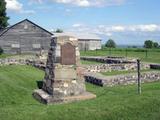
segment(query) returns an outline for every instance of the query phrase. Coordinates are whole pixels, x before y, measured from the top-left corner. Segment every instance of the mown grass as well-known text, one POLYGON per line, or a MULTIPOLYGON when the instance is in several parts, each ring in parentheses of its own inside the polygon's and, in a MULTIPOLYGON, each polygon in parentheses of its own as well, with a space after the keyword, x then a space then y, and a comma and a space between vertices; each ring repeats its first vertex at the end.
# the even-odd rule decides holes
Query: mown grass
POLYGON ((84 64, 88 65, 99 64, 104 64, 99 62, 86 60, 81 60, 81 64, 82 64, 86 65, 84 64))
POLYGON ((1 53, 0 58, 6 58, 11 56, 15 56, 14 55, 8 54, 2 54, 1 53))
MULTIPOLYGON (((104 48, 100 50, 88 51, 80 51, 82 57, 83 56, 119 56, 124 57, 139 58, 143 61, 145 62, 160 63, 160 49, 152 49, 136 48, 126 48, 128 49, 122 48, 114 48, 110 49, 108 48, 104 48)), ((2 54, 1 56, 0 54, 0 58, 5 58, 13 56, 16 56, 14 55, 6 54, 2 54)), ((87 62, 82 61, 82 63, 87 64, 91 64, 93 63, 87 62)), ((20 54, 22 55, 17 55, 22 57, 29 54, 20 54)))
POLYGON ((147 50, 148 52, 146 53, 145 49, 127 49, 127 51, 126 53, 126 49, 122 49, 116 48, 114 49, 110 49, 112 50, 108 49, 97 50, 91 51, 81 51, 81 56, 119 56, 124 57, 139 58, 143 61, 145 62, 160 63, 160 49, 151 49, 147 50))
POLYGON ((32 94, 33 90, 38 87, 36 87, 36 81, 43 79, 44 73, 43 71, 34 68, 29 66, 17 66, 15 65, 11 66, 6 66, 0 67, 0 120, 160 120, 160 82, 145 84, 142 85, 142 95, 138 95, 136 89, 135 85, 131 86, 127 86, 105 87, 98 87, 87 83, 87 90, 97 95, 97 98, 92 100, 81 101, 73 103, 60 105, 51 105, 47 106, 40 103, 33 99, 32 94))
POLYGON ((4 58, 17 57, 21 57, 21 58, 29 56, 35 56, 35 54, 29 53, 25 53, 21 54, 2 54, 1 53, 0 58, 4 58))

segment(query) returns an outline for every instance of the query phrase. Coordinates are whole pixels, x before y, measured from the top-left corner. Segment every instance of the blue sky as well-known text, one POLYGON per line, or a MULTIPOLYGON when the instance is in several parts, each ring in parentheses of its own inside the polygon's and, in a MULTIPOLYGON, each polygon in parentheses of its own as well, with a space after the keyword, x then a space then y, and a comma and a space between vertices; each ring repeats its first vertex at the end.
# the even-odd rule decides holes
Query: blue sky
POLYGON ((160 43, 160 0, 6 0, 7 4, 7 13, 10 18, 9 22, 11 25, 16 23, 23 19, 27 18, 45 28, 49 30, 53 30, 57 28, 61 28, 66 32, 78 32, 85 33, 96 34, 103 38, 103 43, 110 38, 114 39, 117 44, 143 45, 144 40, 148 39, 152 39, 160 43))

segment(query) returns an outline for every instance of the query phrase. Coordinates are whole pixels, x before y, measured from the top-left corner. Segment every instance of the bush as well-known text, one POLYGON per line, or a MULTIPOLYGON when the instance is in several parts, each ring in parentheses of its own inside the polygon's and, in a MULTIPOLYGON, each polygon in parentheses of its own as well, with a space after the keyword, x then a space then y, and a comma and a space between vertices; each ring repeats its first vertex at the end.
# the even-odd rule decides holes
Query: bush
POLYGON ((153 41, 151 40, 146 40, 144 43, 144 47, 147 48, 153 48, 153 41))
POLYGON ((0 46, 0 56, 3 52, 3 50, 0 46))
POLYGON ((116 42, 115 44, 114 40, 110 39, 106 42, 105 47, 112 48, 116 48, 116 42))

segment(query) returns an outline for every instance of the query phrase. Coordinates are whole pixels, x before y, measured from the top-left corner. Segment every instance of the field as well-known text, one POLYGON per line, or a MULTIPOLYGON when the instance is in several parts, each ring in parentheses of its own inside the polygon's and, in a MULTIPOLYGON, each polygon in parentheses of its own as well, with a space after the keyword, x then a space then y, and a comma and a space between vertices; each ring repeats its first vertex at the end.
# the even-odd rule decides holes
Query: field
POLYGON ((39 103, 32 98, 32 93, 36 86, 36 80, 43 80, 44 72, 35 68, 28 66, 18 66, 14 65, 12 66, 6 66, 0 67, 0 120, 160 120, 160 82, 145 84, 142 85, 142 95, 138 95, 136 89, 136 85, 128 86, 118 86, 110 88, 111 87, 103 87, 105 88, 95 86, 90 84, 86 84, 87 86, 87 90, 92 92, 96 94, 97 98, 92 100, 82 101, 68 104, 58 105, 51 105, 47 106, 39 103))
POLYGON ((120 56, 134 58, 140 58, 142 61, 147 62, 156 63, 160 63, 160 49, 146 49, 148 50, 141 48, 142 49, 134 48, 136 49, 130 48, 125 49, 123 48, 114 48, 110 49, 106 48, 101 50, 87 51, 81 51, 81 56, 120 56))
MULTIPOLYGON (((104 48, 100 50, 88 51, 81 51, 81 56, 119 56, 133 58, 140 58, 143 62, 160 63, 160 49, 152 49, 136 48, 126 48, 128 49, 122 48, 114 48, 110 49, 108 48, 104 48)), ((2 54, 1 56, 0 54, 0 58, 4 58, 13 56, 15 55, 6 54, 2 54)), ((83 61, 82 60, 82 64, 98 64, 97 62, 83 61)), ((22 56, 22 57, 26 56, 26 54, 22 54, 17 56, 22 56)))

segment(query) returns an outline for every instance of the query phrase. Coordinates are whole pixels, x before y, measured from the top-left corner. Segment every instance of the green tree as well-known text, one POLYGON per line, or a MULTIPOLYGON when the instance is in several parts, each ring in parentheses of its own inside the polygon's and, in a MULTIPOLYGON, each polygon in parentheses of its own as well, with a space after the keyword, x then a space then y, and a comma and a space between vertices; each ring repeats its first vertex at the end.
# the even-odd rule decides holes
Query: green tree
POLYGON ((0 0, 0 29, 2 29, 8 26, 8 21, 9 17, 7 17, 6 10, 6 4, 5 0, 0 0))
POLYGON ((153 48, 153 41, 151 40, 146 40, 144 43, 144 47, 147 48, 153 48))
POLYGON ((3 52, 3 50, 0 46, 0 56, 3 52))
POLYGON ((58 28, 58 30, 57 28, 55 32, 58 33, 63 33, 63 30, 58 28))
POLYGON ((116 48, 116 42, 115 44, 114 40, 110 39, 106 42, 105 47, 114 48, 116 48))
POLYGON ((158 48, 159 46, 158 42, 154 42, 153 45, 154 48, 158 48))

